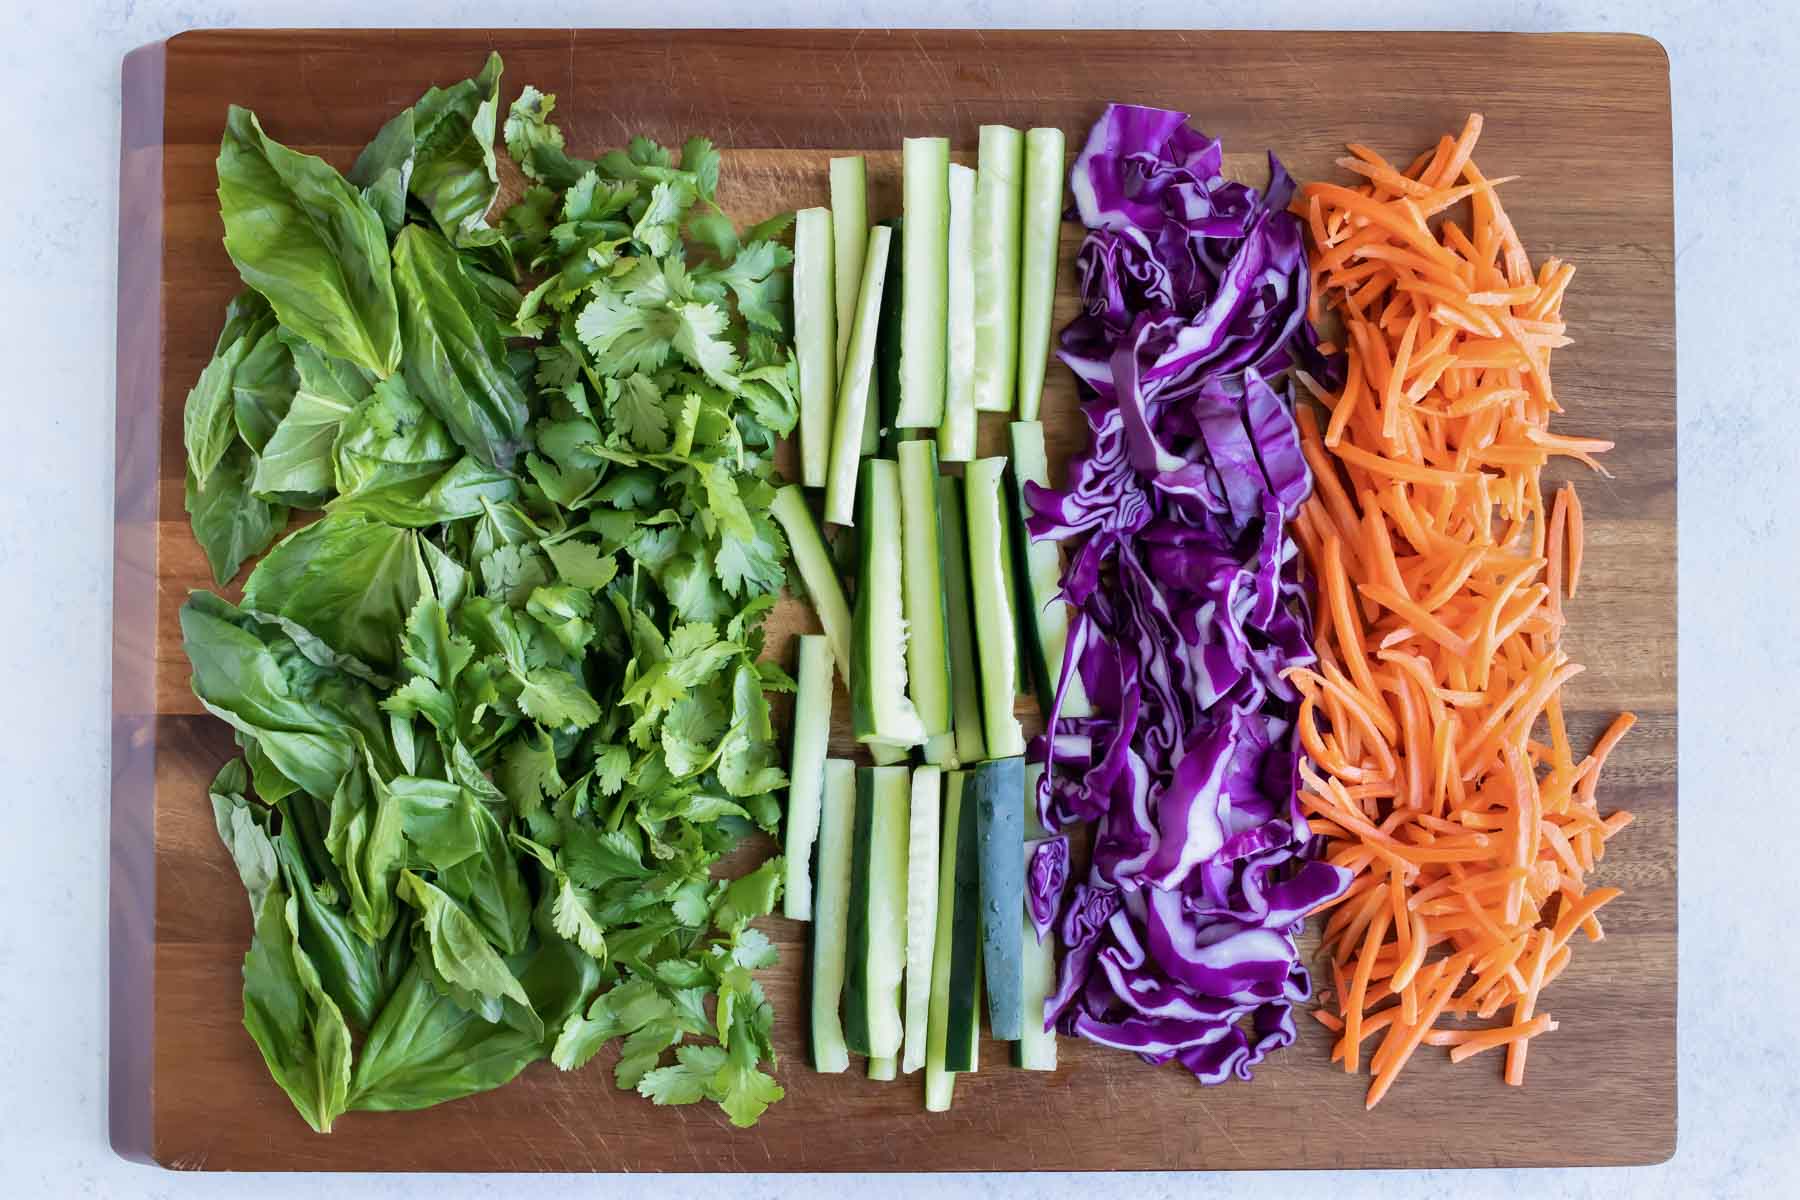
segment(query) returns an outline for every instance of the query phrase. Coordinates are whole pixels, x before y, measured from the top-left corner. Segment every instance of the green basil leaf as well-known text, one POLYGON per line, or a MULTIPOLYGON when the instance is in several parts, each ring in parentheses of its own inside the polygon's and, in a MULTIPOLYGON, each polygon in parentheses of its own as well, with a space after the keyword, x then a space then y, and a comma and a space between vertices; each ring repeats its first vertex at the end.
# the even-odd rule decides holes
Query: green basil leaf
POLYGON ((297 530, 268 553, 245 581, 244 606, 280 615, 303 626, 332 649, 352 655, 386 673, 395 670, 406 621, 420 594, 421 565, 417 534, 356 515, 333 515, 297 530))
POLYGON ((392 753, 387 744, 386 721, 376 705, 375 692, 363 679, 311 662, 286 634, 210 593, 194 592, 180 610, 184 649, 192 665, 192 689, 209 710, 252 739, 275 770, 313 797, 329 802, 356 757, 355 736, 361 735, 381 769, 391 771, 392 753))
POLYGON ((523 988, 509 966, 484 935, 479 925, 444 891, 409 870, 401 874, 399 894, 419 912, 419 923, 435 974, 448 986, 457 1002, 495 1022, 507 1017, 510 1025, 523 1016, 521 1024, 536 1038, 542 1038, 543 1026, 523 988))
POLYGON ((285 1091, 304 1119, 318 1132, 329 1132, 336 1118, 347 1109, 352 1057, 352 1037, 340 1009, 323 989, 317 970, 299 942, 297 903, 283 888, 275 887, 268 890, 257 913, 253 938, 243 964, 244 1025, 257 1045, 274 1080, 285 1091))
POLYGON ((373 1026, 357 1063, 350 1107, 359 1110, 385 1111, 418 1109, 495 1088, 513 1080, 526 1066, 544 1056, 541 1040, 509 1026, 486 1022, 437 992, 422 964, 414 962, 373 1026))
POLYGON ((468 813, 477 840, 475 853, 439 871, 437 885, 470 915, 493 945, 506 954, 516 954, 524 948, 530 932, 531 900, 518 861, 501 826, 485 805, 471 802, 468 813))
POLYGON ((452 247, 440 235, 411 224, 401 231, 394 250, 394 267, 406 353, 405 372, 410 390, 446 424, 456 441, 487 466, 510 469, 524 442, 527 412, 524 394, 507 365, 505 348, 494 316, 485 306, 452 247))
POLYGON ((234 578, 245 560, 262 552, 278 537, 288 520, 289 510, 285 505, 270 502, 253 495, 249 484, 257 469, 257 456, 240 442, 229 447, 202 489, 191 470, 187 472, 184 494, 193 534, 206 556, 216 583, 222 587, 234 578))
POLYGON ((232 376, 232 397, 238 436, 260 455, 291 405, 300 382, 287 342, 283 340, 284 331, 271 317, 266 326, 238 364, 232 376))
POLYGON ((389 120, 359 155, 345 179, 360 189, 364 198, 378 215, 389 237, 396 235, 404 222, 406 201, 414 165, 416 140, 414 110, 408 107, 389 120))
MULTIPOLYGON (((286 886, 296 902, 295 923, 300 945, 314 966, 321 986, 353 1028, 370 1028, 395 983, 395 951, 405 958, 404 930, 387 930, 381 938, 370 940, 351 918, 324 900, 293 833, 286 831, 274 839, 286 886)), ((303 798, 283 806, 287 814, 311 802, 303 798)), ((386 898, 392 905, 392 886, 390 882, 386 898)))
POLYGON ((444 234, 458 245, 495 236, 484 221, 498 191, 498 173, 494 150, 498 111, 498 93, 502 64, 498 53, 491 53, 480 75, 446 88, 430 88, 413 107, 416 145, 408 191, 420 200, 444 234))
POLYGON ((401 807, 384 781, 374 772, 365 755, 344 776, 332 798, 325 844, 346 888, 351 925, 366 942, 378 942, 389 933, 397 916, 393 890, 407 861, 401 807))
POLYGON ((226 233, 224 246, 247 284, 266 297, 281 323, 332 356, 352 361, 383 378, 399 366, 401 343, 386 231, 374 209, 339 173, 315 156, 298 153, 266 136, 253 112, 234 106, 230 110, 218 160, 218 195, 226 233))
POLYGON ((237 368, 261 336, 274 324, 265 301, 253 292, 243 293, 233 300, 212 357, 186 398, 183 420, 183 437, 190 474, 205 487, 233 442, 237 432, 234 417, 233 381, 237 368))

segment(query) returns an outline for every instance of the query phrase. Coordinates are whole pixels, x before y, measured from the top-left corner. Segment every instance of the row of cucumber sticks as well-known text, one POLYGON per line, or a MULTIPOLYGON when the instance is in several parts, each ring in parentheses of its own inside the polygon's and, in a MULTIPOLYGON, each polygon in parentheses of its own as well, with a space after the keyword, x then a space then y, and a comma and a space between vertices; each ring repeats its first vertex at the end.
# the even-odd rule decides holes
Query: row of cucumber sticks
MULTIPOLYGON (((833 159, 830 209, 803 209, 796 222, 794 296, 801 399, 802 484, 824 491, 824 520, 854 539, 852 605, 802 485, 785 486, 773 505, 824 633, 800 637, 786 838, 786 916, 813 921, 811 1041, 818 1071, 846 1071, 851 1051, 867 1055, 872 1079, 924 1069, 927 1110, 949 1107, 954 1073, 975 1070, 983 993, 993 1036, 1013 1043, 1017 1066, 1053 1070, 1057 1044, 1041 1018, 1054 975, 1054 946, 1038 937, 1025 908, 1026 861, 1042 836, 1033 801, 1038 766, 1027 767, 1015 702, 1028 685, 1047 715, 1059 680, 1068 628, 1057 545, 1029 539, 1023 483, 1048 484, 1044 429, 1036 419, 1048 357, 1063 199, 1063 132, 983 126, 975 170, 951 162, 946 138, 907 138, 902 149, 902 219, 869 225, 865 160, 833 159), (827 758, 834 670, 849 691, 852 732, 877 765, 827 758), (979 411, 1009 412, 1016 398, 1019 419, 1009 425, 1011 456, 976 457, 979 411)), ((1064 716, 1089 711, 1077 680, 1062 696, 1064 716)))

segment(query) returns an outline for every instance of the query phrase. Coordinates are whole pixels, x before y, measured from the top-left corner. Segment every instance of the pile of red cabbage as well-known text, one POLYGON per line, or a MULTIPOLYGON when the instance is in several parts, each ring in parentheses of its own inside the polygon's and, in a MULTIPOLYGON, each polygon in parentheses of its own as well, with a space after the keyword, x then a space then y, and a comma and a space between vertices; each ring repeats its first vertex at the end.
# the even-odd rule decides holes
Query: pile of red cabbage
POLYGON ((1291 1006, 1311 993, 1293 938, 1304 916, 1348 887, 1349 872, 1314 859, 1315 842, 1297 805, 1296 691, 1281 678, 1288 667, 1313 663, 1311 611, 1294 544, 1283 529, 1312 487, 1293 421, 1293 394, 1269 382, 1296 365, 1330 381, 1337 365, 1323 360, 1306 319, 1308 276, 1300 221, 1287 211, 1294 184, 1273 156, 1266 192, 1224 179, 1220 145, 1187 127, 1185 113, 1113 104, 1094 127, 1072 170, 1072 191, 1088 233, 1078 260, 1085 309, 1061 334, 1060 356, 1079 378, 1091 445, 1071 464, 1066 492, 1027 485, 1032 536, 1070 541, 1063 593, 1075 610, 1049 733, 1031 748, 1048 765, 1036 800, 1050 831, 1093 822, 1091 869, 1067 895, 1066 841, 1044 842, 1030 872, 1031 908, 1042 929, 1054 925, 1064 949, 1045 1024, 1162 1063, 1174 1057, 1206 1084, 1246 1077, 1268 1052, 1296 1039, 1291 1006), (1060 716, 1071 677, 1078 671, 1095 715, 1060 716))

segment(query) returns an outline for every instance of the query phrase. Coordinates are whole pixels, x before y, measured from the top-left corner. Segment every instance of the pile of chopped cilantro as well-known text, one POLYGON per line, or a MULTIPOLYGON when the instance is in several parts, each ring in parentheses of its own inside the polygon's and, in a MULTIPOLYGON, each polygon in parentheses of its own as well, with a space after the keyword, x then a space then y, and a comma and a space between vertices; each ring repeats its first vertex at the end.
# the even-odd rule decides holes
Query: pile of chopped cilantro
POLYGON ((504 1084, 541 1057, 573 1070, 616 1043, 615 1081, 663 1105, 712 1100, 743 1126, 783 1094, 771 1076, 771 1007, 751 972, 775 962, 774 946, 750 924, 772 909, 783 873, 774 858, 728 882, 714 868, 755 829, 775 833, 785 780, 766 695, 793 685, 763 654, 762 624, 784 582, 787 548, 770 516, 773 447, 796 420, 784 216, 740 233, 715 202, 721 156, 701 137, 672 152, 644 138, 591 161, 569 157, 548 96, 528 87, 500 126, 498 55, 478 77, 428 92, 382 129, 347 174, 271 139, 251 112, 231 110, 217 166, 226 247, 246 283, 185 410, 188 512, 221 588, 256 554, 239 603, 197 590, 180 612, 194 691, 242 746, 210 788, 215 817, 247 890, 255 932, 244 962, 244 1020, 277 1083, 320 1132, 346 1111, 420 1108, 504 1084), (496 134, 528 182, 520 199, 491 224, 502 181, 496 134), (324 514, 283 535, 293 510, 324 514))

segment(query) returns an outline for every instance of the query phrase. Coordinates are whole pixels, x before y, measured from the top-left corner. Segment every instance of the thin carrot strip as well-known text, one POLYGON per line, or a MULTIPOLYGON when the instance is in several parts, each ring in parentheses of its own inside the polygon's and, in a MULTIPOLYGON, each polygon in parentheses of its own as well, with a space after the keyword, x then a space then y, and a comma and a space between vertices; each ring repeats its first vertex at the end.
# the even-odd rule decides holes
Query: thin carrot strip
MULTIPOLYGON (((1432 997, 1424 1006, 1417 1023, 1407 1029, 1396 1049, 1373 1080, 1365 1101, 1365 1109, 1371 1109, 1383 1099, 1428 1030, 1442 1013, 1466 971, 1470 955, 1465 952, 1450 960, 1432 997)), ((1390 1030, 1389 1039, 1395 1038, 1397 1030, 1390 1030)))
POLYGON ((1600 770, 1613 750, 1637 721, 1635 714, 1627 712, 1619 714, 1597 742, 1589 757, 1593 765, 1586 773, 1578 787, 1578 793, 1585 804, 1593 805, 1600 770))
MULTIPOLYGON (((1514 1006, 1514 1025, 1523 1024, 1534 1016, 1537 997, 1543 985, 1553 947, 1553 939, 1549 931, 1539 930, 1538 945, 1525 991, 1519 997, 1514 1006)), ((1509 1045, 1505 1073, 1505 1082, 1511 1086, 1521 1086, 1529 1043, 1516 1041, 1509 1045)))
POLYGON ((1541 1014, 1523 1023, 1492 1030, 1473 1033, 1453 1046, 1449 1057, 1453 1063, 1459 1063, 1482 1052, 1526 1041, 1542 1033, 1555 1030, 1557 1026, 1548 1014, 1541 1014))
POLYGON ((1567 596, 1573 600, 1577 590, 1583 558, 1584 536, 1584 518, 1579 496, 1572 484, 1566 484, 1558 493, 1559 502, 1566 494, 1567 596))
POLYGON ((1374 965, 1375 951, 1386 932, 1392 914, 1383 906, 1376 909, 1363 942, 1363 951, 1354 974, 1346 1017, 1345 1037, 1346 1041, 1345 1069, 1347 1073, 1355 1073, 1359 1065, 1361 1033, 1370 975, 1374 965))

